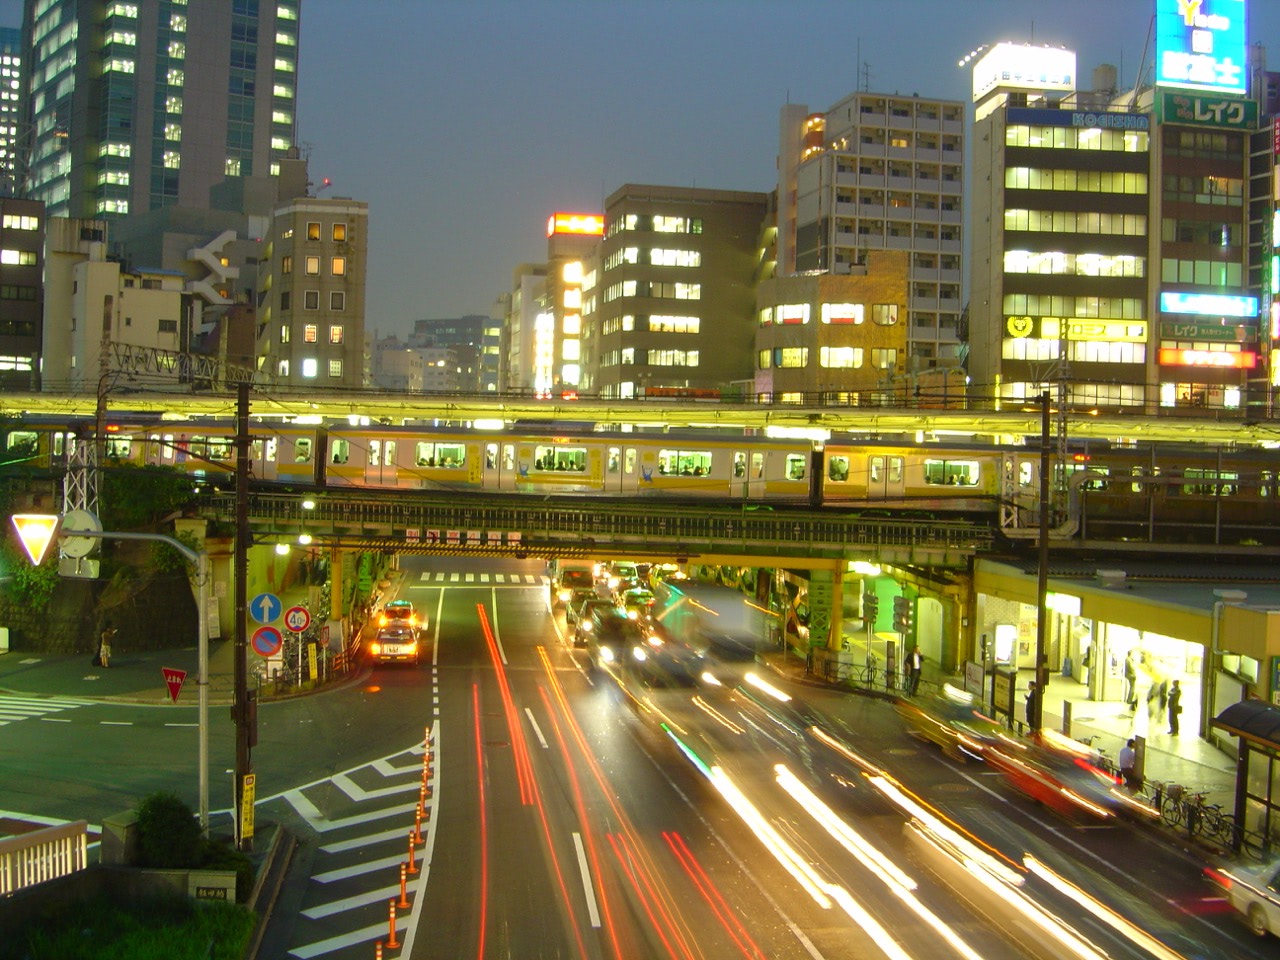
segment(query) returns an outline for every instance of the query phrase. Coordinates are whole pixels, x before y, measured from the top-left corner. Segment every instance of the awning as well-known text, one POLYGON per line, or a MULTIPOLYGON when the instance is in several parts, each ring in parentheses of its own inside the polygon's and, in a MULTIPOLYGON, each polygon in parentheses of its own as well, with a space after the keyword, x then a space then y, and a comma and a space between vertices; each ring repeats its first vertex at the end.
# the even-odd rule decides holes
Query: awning
POLYGON ((1260 699, 1249 699, 1230 705, 1211 721, 1211 725, 1241 738, 1258 747, 1280 752, 1280 708, 1260 699))

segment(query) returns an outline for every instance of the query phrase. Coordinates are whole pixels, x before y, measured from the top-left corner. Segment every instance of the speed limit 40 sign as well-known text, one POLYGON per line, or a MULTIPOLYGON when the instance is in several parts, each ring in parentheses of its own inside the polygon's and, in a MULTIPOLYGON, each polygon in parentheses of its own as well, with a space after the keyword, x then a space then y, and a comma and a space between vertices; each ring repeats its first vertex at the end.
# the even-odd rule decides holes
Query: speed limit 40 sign
POLYGON ((301 632, 306 630, 310 624, 311 618, 309 611, 305 607, 299 606, 293 606, 286 611, 284 620, 288 630, 295 632, 301 632))

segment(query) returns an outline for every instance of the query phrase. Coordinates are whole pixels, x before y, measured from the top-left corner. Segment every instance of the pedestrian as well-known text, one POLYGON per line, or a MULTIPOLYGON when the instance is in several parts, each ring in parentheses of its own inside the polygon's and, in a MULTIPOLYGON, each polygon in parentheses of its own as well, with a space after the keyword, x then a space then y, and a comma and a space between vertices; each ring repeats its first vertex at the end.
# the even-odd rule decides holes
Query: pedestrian
POLYGON ((1179 679, 1174 679, 1167 698, 1167 706, 1169 726, 1169 733, 1175 736, 1179 735, 1179 722, 1181 710, 1181 691, 1179 679))
POLYGON ((919 685, 923 660, 923 656, 918 645, 908 654, 907 671, 907 696, 915 696, 919 685))
POLYGON ((1026 715, 1026 722, 1029 729, 1035 731, 1040 729, 1040 692, 1036 681, 1030 681, 1025 697, 1026 715))
POLYGON ((1120 773, 1126 784, 1132 790, 1137 790, 1136 758, 1135 739, 1130 738, 1119 752, 1118 759, 1118 765, 1120 773))
POLYGON ((1136 711, 1137 701, 1137 690, 1136 686, 1137 674, 1134 651, 1130 649, 1124 664, 1124 681, 1125 685, 1124 700, 1131 711, 1136 711))
POLYGON ((99 658, 99 665, 104 668, 110 668, 110 660, 112 653, 112 645, 116 632, 116 628, 108 621, 102 631, 100 639, 99 658))

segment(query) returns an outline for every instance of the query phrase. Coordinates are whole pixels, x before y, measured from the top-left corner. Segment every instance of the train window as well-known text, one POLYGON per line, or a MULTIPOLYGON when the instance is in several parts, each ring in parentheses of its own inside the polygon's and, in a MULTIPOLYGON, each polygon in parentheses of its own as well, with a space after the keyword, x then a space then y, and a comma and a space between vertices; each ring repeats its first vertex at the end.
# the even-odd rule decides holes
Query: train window
POLYGON ((383 458, 384 465, 389 467, 395 465, 396 459, 396 447, 397 445, 395 440, 384 441, 383 458))
MULTIPOLYGON (((1144 491, 1144 484, 1135 479, 1130 485, 1131 492, 1140 493, 1144 491)), ((1143 476, 1143 468, 1135 466, 1130 469, 1130 475, 1134 478, 1139 478, 1143 476)))
POLYGON ((177 436, 176 441, 173 435, 166 435, 166 448, 170 451, 173 458, 176 463, 182 463, 186 461, 188 450, 190 443, 185 434, 177 436))
POLYGON ((1276 476, 1273 471, 1261 471, 1258 495, 1265 498, 1275 496, 1275 480, 1276 476))
POLYGON ((349 461, 350 453, 350 443, 347 439, 335 438, 331 446, 331 460, 333 464, 341 465, 345 464, 349 461))
POLYGON ((267 439, 265 449, 265 458, 266 462, 275 462, 277 458, 279 450, 279 440, 275 437, 271 437, 267 439))
POLYGON ((295 456, 295 462, 300 463, 307 463, 311 462, 313 454, 313 439, 304 437, 296 439, 294 444, 295 456))
POLYGON ((849 474, 849 458, 846 456, 832 456, 828 461, 828 476, 830 480, 837 482, 847 482, 849 474))
POLYGON ((1030 461, 1021 461, 1019 464, 1019 476, 1018 481, 1020 486, 1027 487, 1031 485, 1035 478, 1035 473, 1033 465, 1030 461))
MULTIPOLYGON (((252 460, 262 460, 264 455, 264 441, 260 438, 251 440, 251 451, 250 456, 252 460)), ((274 447, 271 447, 272 453, 274 455, 274 447)))
POLYGON ((382 445, 381 440, 373 439, 369 441, 368 454, 368 466, 375 467, 381 465, 382 445))
POLYGON ((414 463, 419 466, 433 467, 436 466, 435 453, 435 444, 430 442, 416 442, 414 463))
POLYGON ((6 439, 6 449, 11 458, 26 457, 32 457, 36 454, 38 447, 37 433, 30 431, 16 430, 9 433, 6 439))
POLYGON ((624 467, 624 473, 629 476, 634 474, 636 470, 637 456, 637 450, 634 448, 627 448, 625 452, 624 467))
POLYGON ((611 446, 608 450, 606 471, 610 474, 617 474, 621 468, 621 456, 619 448, 611 446))
POLYGON ((1237 492, 1239 476, 1237 472, 1198 468, 1185 468, 1183 478, 1204 482, 1185 483, 1182 488, 1182 492, 1189 495, 1208 496, 1232 496, 1237 492))
POLYGON ((55 456, 61 456, 66 452, 68 453, 74 450, 74 435, 60 431, 53 434, 53 447, 52 451, 55 456))
POLYGON ((581 447, 571 447, 556 445, 537 445, 535 449, 535 469, 546 471, 560 471, 583 472, 586 467, 586 449, 581 447))
MULTIPOLYGON (((872 483, 881 483, 883 480, 883 474, 884 458, 881 456, 871 456, 869 464, 869 481, 872 483)), ((926 478, 926 482, 934 482, 926 478)))
POLYGON ((208 438, 208 455, 210 459, 223 461, 231 459, 232 451, 232 441, 228 438, 208 438))
POLYGON ((746 459, 745 454, 741 452, 737 452, 734 456, 733 475, 735 479, 740 479, 744 477, 746 473, 746 459))
POLYGON ((926 460, 924 464, 924 482, 928 485, 944 485, 977 486, 981 467, 977 461, 937 460, 926 460))
POLYGON ((710 473, 711 451, 661 449, 658 456, 660 475, 703 476, 710 473))
POLYGON ((502 449, 503 453, 502 465, 504 470, 509 471, 515 469, 515 449, 514 445, 509 443, 503 445, 502 449))
POLYGON ((760 452, 753 452, 751 456, 752 470, 752 475, 757 479, 763 478, 764 474, 764 455, 760 452))
POLYGON ((903 480, 903 457, 899 456, 892 456, 888 458, 889 474, 888 482, 891 484, 901 484, 903 480))
POLYGON ((435 451, 438 465, 447 468, 457 468, 463 466, 465 462, 465 447, 461 442, 454 441, 435 444, 435 451))
POLYGON ((117 436, 108 436, 105 446, 105 450, 106 456, 115 459, 127 459, 130 455, 132 442, 132 438, 128 436, 117 436))
POLYGON ((485 469, 495 469, 497 465, 498 451, 498 445, 495 443, 489 443, 485 445, 485 469))
POLYGON ((795 480, 799 480, 804 479, 806 470, 805 463, 806 458, 802 455, 787 455, 786 462, 786 475, 788 479, 795 480))
POLYGON ((158 435, 153 434, 149 436, 146 458, 148 463, 156 463, 163 459, 163 443, 158 435))

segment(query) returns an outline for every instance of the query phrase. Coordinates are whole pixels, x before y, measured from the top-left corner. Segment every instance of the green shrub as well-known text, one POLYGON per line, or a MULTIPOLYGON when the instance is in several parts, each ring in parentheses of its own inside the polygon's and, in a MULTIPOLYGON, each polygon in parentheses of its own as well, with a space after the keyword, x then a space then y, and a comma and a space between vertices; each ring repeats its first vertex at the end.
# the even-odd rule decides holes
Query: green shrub
POLYGON ((246 853, 235 850, 231 844, 224 840, 207 840, 204 846, 201 864, 204 869, 236 871, 236 901, 244 904, 248 900, 255 878, 254 864, 246 853))
POLYGON ((176 794, 163 792, 146 797, 138 806, 138 844, 139 866, 154 868, 188 868, 200 866, 204 851, 200 826, 192 811, 176 794))

